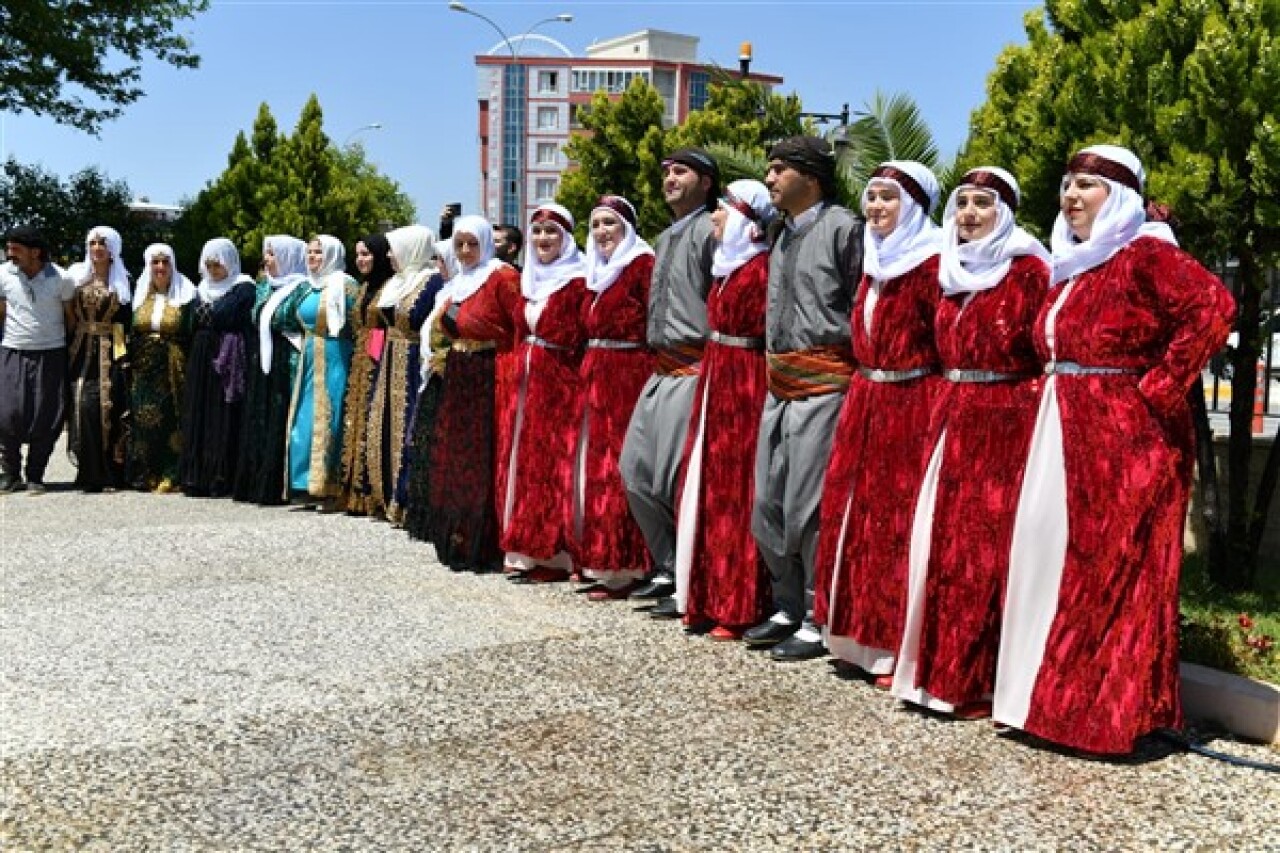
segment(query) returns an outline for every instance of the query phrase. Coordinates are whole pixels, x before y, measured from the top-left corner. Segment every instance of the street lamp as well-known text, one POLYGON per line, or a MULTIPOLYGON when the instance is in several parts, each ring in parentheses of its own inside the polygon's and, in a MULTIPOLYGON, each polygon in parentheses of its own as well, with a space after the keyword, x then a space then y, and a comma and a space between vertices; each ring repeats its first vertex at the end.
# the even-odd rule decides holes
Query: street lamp
MULTIPOLYGON (((527 88, 522 95, 524 102, 519 105, 524 118, 520 123, 520 132, 515 151, 515 178, 513 182, 512 193, 515 204, 516 222, 521 223, 523 219, 525 182, 525 149, 527 137, 527 88)), ((506 73, 514 73, 520 66, 519 50, 514 42, 496 22, 487 16, 471 9, 460 0, 450 0, 447 6, 450 10, 473 16, 484 21, 497 33, 511 55, 511 61, 506 73)), ((541 25, 551 23, 571 23, 574 19, 571 13, 563 13, 539 20, 532 24, 518 39, 521 48, 525 41, 541 25)), ((503 99, 504 111, 511 109, 506 90, 506 77, 504 73, 503 99)), ((504 121, 504 137, 506 124, 504 121)))
POLYGON ((378 122, 374 122, 357 128, 347 135, 342 145, 343 149, 350 145, 352 139, 363 131, 370 130, 380 130, 384 126, 378 122))

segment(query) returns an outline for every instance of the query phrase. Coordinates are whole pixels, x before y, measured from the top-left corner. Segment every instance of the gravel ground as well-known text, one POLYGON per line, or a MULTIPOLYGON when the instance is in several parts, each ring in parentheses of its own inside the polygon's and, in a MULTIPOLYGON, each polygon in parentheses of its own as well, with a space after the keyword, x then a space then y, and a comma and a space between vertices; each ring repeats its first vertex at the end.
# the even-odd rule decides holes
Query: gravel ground
MULTIPOLYGON (((48 495, 0 497, 3 685, 0 713, 0 844, 6 850, 880 850, 1280 850, 1280 777, 1150 745, 1127 762, 1087 761, 996 732, 988 722, 953 722, 907 710, 861 681, 840 676, 826 660, 788 665, 645 618, 626 602, 588 603, 565 587, 515 586, 498 577, 452 574, 434 562, 432 551, 379 522, 289 509, 133 493, 82 495, 57 486, 71 477, 60 460, 48 495)), ((1258 761, 1280 761, 1272 749, 1217 740, 1211 746, 1258 761)))

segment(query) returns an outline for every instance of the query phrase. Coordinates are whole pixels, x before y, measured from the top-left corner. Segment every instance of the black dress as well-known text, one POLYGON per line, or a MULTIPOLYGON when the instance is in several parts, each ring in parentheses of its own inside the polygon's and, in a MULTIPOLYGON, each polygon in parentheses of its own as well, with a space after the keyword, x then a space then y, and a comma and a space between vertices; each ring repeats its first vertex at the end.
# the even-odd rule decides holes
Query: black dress
POLYGON ((230 493, 239 445, 241 415, 245 390, 246 360, 246 340, 255 287, 246 280, 234 286, 222 297, 211 303, 198 299, 192 302, 192 340, 186 366, 186 381, 182 416, 183 448, 180 466, 181 483, 185 492, 193 496, 224 496, 230 493))

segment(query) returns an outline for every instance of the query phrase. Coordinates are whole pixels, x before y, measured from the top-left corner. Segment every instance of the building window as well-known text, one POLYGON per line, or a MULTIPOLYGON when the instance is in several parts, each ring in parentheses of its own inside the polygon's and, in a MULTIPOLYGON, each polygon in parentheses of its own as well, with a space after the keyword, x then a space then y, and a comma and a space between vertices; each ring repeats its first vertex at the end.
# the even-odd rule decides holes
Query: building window
POLYGON ((646 70, 635 71, 631 70, 573 70, 571 78, 571 91, 578 93, 593 93, 602 89, 610 94, 622 94, 636 77, 651 82, 650 72, 646 70))
POLYGON ((702 71, 695 71, 690 76, 689 104, 690 110, 700 110, 706 105, 709 95, 709 75, 702 71))
POLYGON ((538 93, 542 95, 555 95, 559 93, 558 78, 558 71, 550 71, 544 70, 538 72, 537 82, 538 84, 538 93))
POLYGON ((538 165, 547 166, 553 166, 557 165, 558 159, 558 151, 559 147, 556 143, 538 142, 536 150, 536 161, 538 165))
POLYGON ((558 181, 554 178, 538 178, 535 183, 535 189, 536 201, 540 203, 554 200, 557 190, 558 181))
POLYGON ((551 106, 549 107, 539 107, 537 111, 537 128, 541 130, 553 130, 559 128, 559 111, 557 107, 551 106))
POLYGON ((584 104, 570 104, 569 111, 569 125, 571 129, 580 129, 583 127, 581 114, 584 104))

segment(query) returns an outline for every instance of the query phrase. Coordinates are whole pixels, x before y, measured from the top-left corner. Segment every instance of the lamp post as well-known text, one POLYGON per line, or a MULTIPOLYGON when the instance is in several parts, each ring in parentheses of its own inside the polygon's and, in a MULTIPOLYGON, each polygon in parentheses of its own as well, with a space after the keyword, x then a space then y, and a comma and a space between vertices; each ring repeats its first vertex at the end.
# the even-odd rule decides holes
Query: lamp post
POLYGON ((342 145, 343 149, 347 147, 351 144, 351 140, 359 134, 367 130, 380 130, 384 126, 378 122, 373 122, 357 128, 347 135, 342 145))
MULTIPOLYGON (((525 182, 525 149, 527 137, 527 88, 522 86, 519 108, 523 119, 520 123, 520 129, 514 152, 515 174, 511 182, 511 194, 514 201, 516 225, 523 225, 525 182)), ((521 67, 519 51, 515 43, 496 22, 487 16, 470 8, 460 0, 452 0, 447 4, 450 10, 473 16, 485 22, 497 33, 511 55, 511 62, 504 73, 503 84, 503 97, 504 113, 512 108, 507 92, 507 74, 516 74, 521 67)), ((574 16, 568 12, 535 21, 518 39, 521 48, 526 40, 540 25, 551 23, 571 23, 574 16)), ((503 121, 504 145, 510 144, 505 138, 507 122, 503 121)))

